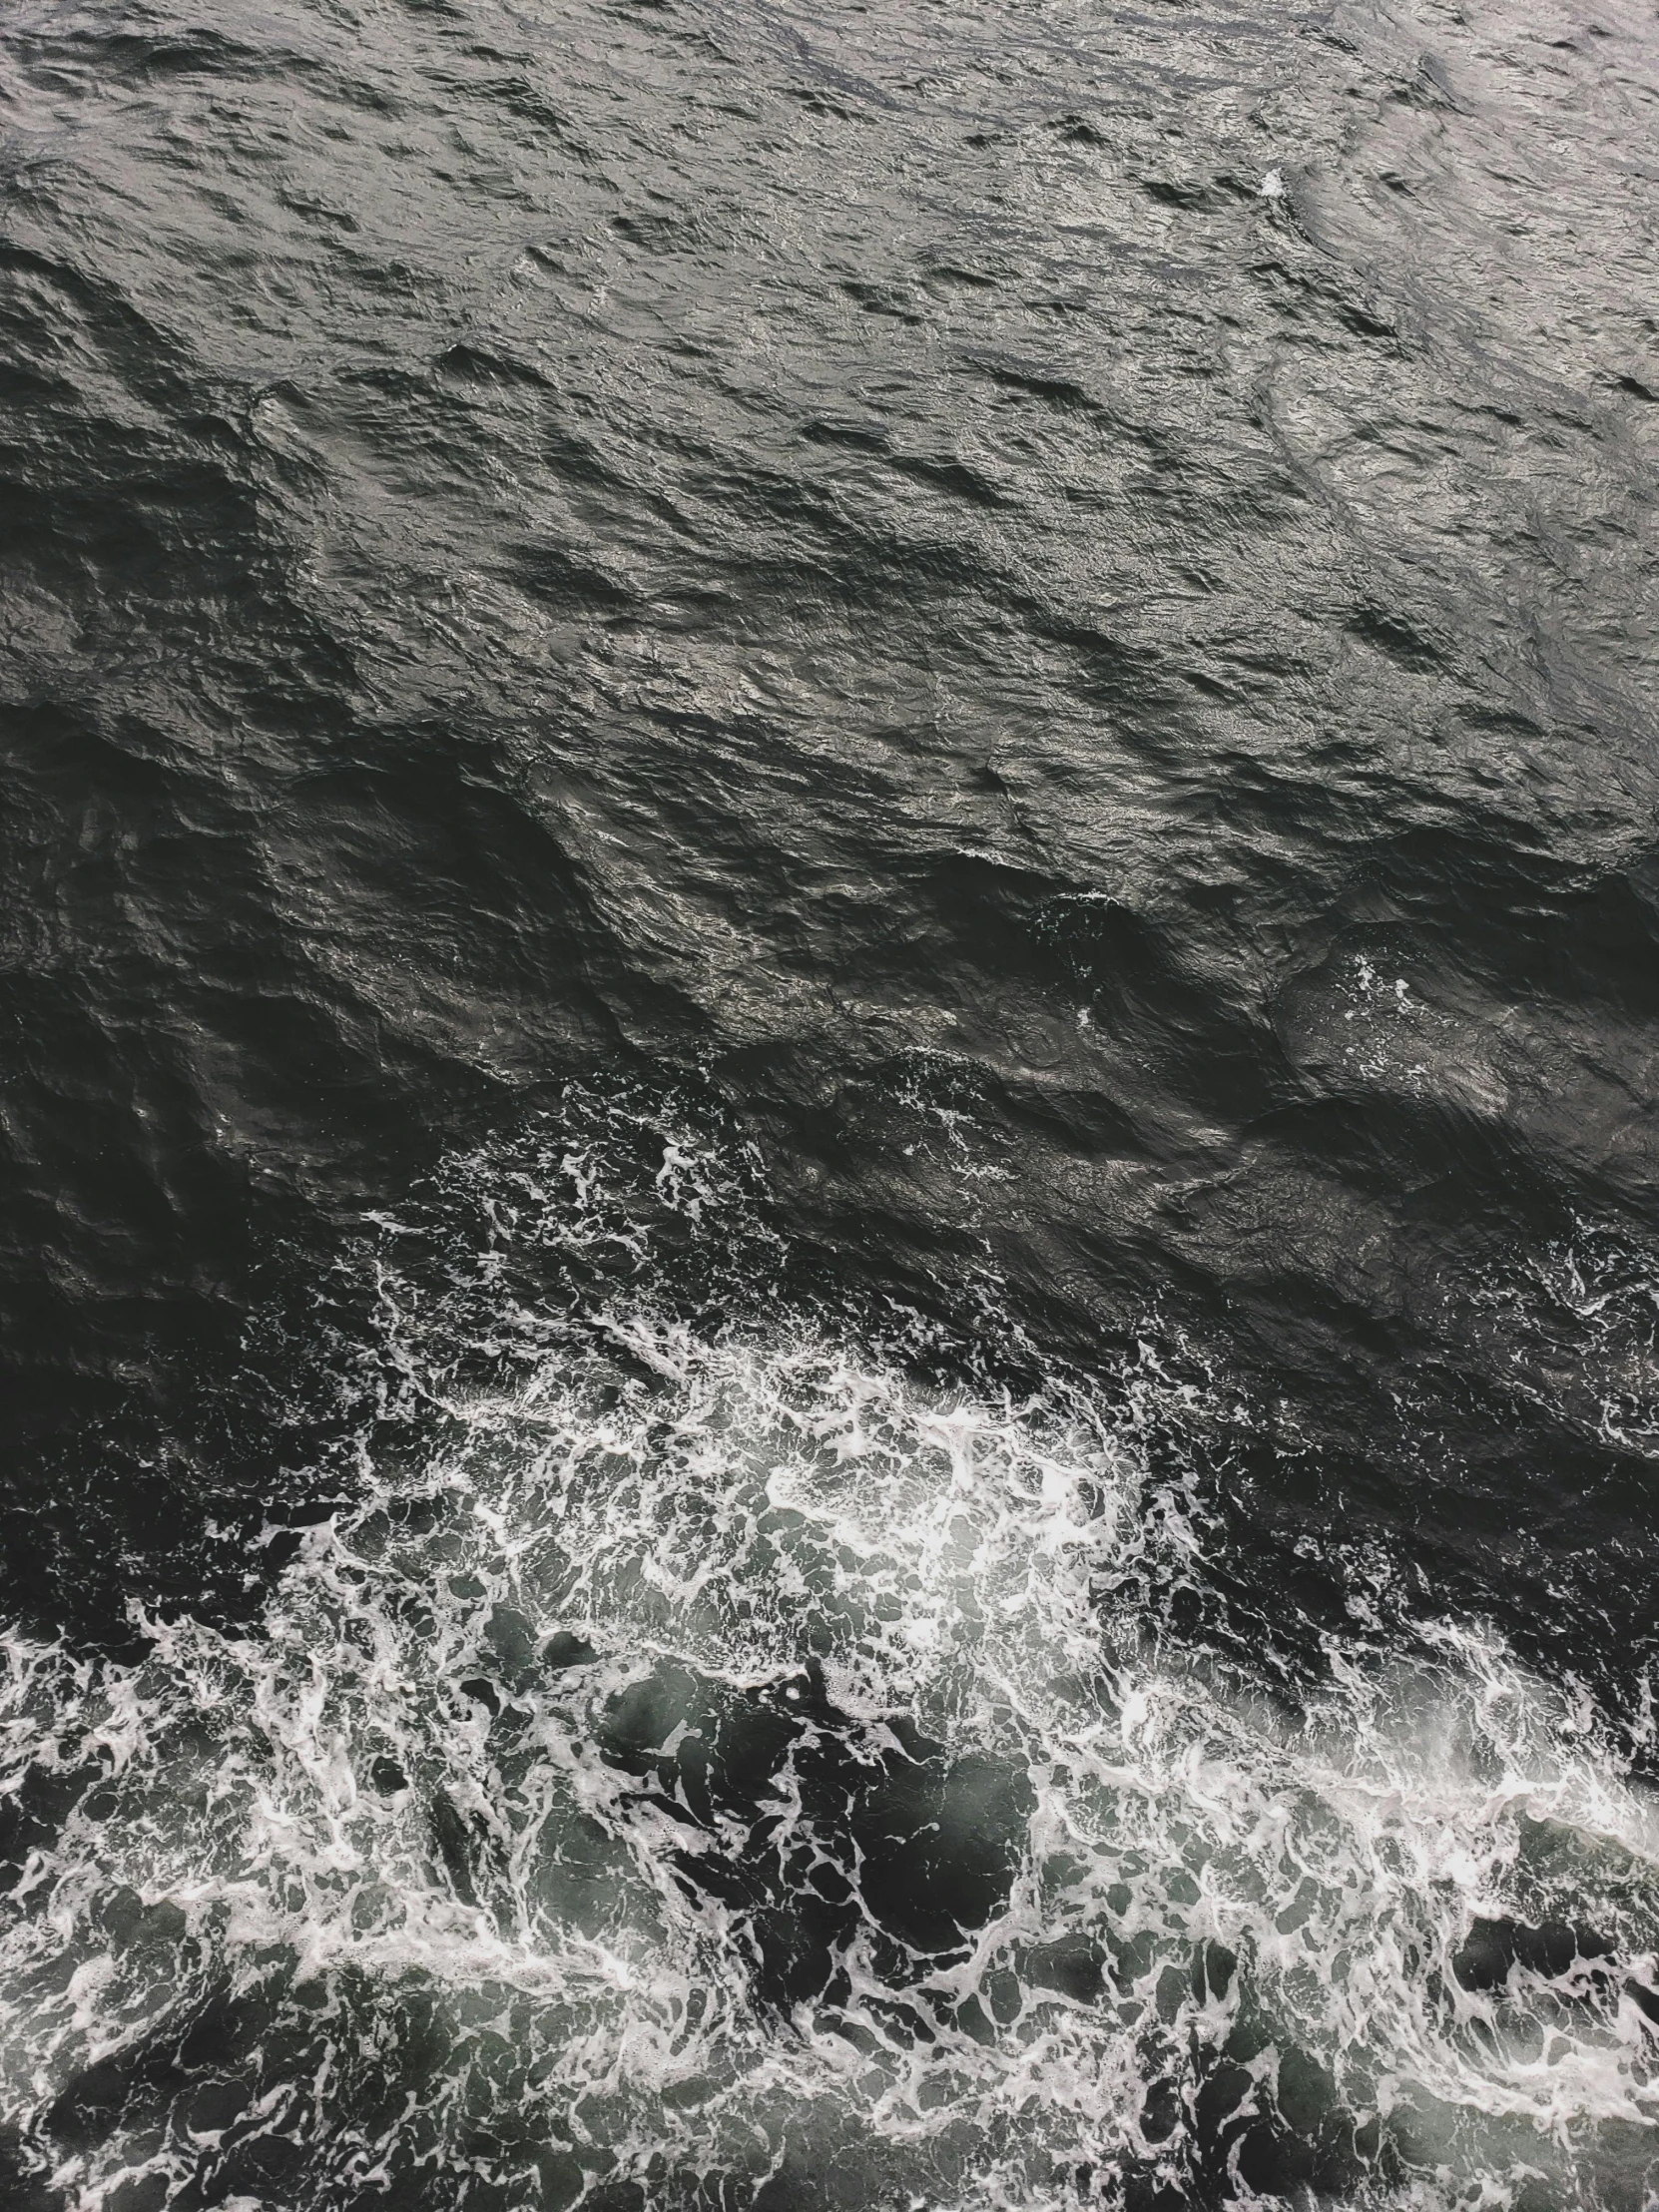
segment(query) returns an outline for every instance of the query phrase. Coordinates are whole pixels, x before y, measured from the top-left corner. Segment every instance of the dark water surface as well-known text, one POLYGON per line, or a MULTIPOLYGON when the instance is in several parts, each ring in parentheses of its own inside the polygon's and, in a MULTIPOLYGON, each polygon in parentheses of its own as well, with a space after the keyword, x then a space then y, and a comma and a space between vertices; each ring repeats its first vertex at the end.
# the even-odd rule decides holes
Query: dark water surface
POLYGON ((1642 2211, 1659 2188, 1658 1553, 1659 590, 1659 20, 1637 1, 1222 7, 1045 0, 858 8, 223 0, 207 9, 13 0, 0 23, 0 1339, 10 1410, 0 1440, 0 2198, 37 2212, 493 2207, 979 2212, 1268 2203, 1642 2211))

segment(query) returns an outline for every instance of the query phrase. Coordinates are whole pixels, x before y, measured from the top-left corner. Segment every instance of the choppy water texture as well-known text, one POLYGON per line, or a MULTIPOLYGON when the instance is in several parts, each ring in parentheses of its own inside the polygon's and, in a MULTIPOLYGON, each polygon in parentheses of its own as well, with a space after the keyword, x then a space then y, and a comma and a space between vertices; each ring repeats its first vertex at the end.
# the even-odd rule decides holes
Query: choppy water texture
POLYGON ((835 14, 700 5, 14 5, 0 25, 0 2198, 33 2212, 496 2207, 926 2212, 1279 2204, 1643 2211, 1659 2192, 1653 1083, 1659 1002, 1654 440, 1659 431, 1659 26, 1644 6, 913 6, 835 14))

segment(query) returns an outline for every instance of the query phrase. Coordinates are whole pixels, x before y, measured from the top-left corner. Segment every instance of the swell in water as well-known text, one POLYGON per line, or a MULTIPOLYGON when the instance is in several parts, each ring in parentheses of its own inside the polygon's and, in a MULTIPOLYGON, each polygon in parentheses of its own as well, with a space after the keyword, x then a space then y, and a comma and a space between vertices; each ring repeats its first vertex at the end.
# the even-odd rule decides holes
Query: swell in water
POLYGON ((811 0, 8 0, 0 49, 0 1608, 8 1624, 0 1788, 0 2200, 29 2212, 568 2212, 1299 2205, 1650 2212, 1653 2114, 1659 973, 1654 28, 1648 0, 972 0, 832 9, 811 0))
POLYGON ((1321 2201, 1370 2206, 1642 2204, 1659 2113, 1659 1804, 1629 1770, 1653 1738, 1648 1704, 1614 1724, 1589 1695, 1540 1681, 1491 1632, 1398 1604, 1380 1573, 1350 1578, 1349 1617, 1298 1680, 1285 1658, 1285 1580, 1229 1562, 1205 1476, 1248 1408, 1150 1337, 1112 1374, 1041 1371, 1007 1327, 999 1384, 988 1319, 969 1347, 899 1310, 855 1318, 780 1293, 788 1262, 752 1153, 683 1103, 585 1092, 515 1136, 456 1157, 340 1261, 327 1304, 359 1319, 322 1364, 339 1389, 332 1475, 345 1502, 269 1538, 288 1554, 247 1620, 141 1619, 142 1654, 105 1660, 15 1634, 4 1651, 5 1784, 34 1815, 15 1860, 0 1953, 1 2087, 19 2205, 875 2205, 981 2208, 1321 2201))

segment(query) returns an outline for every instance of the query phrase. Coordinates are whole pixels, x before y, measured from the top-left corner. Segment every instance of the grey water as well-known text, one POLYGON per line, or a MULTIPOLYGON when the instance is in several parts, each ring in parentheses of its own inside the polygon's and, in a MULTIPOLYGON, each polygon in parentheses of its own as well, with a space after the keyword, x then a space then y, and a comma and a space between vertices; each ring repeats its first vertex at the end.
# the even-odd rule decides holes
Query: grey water
POLYGON ((1653 490, 1659 417, 1659 27, 1643 5, 1105 6, 1070 0, 852 7, 295 0, 207 8, 14 0, 0 25, 0 2201, 36 2212, 450 2210, 1157 2212, 1235 2204, 1644 2212, 1659 2188, 1659 1746, 1654 1715, 1659 789, 1653 490))

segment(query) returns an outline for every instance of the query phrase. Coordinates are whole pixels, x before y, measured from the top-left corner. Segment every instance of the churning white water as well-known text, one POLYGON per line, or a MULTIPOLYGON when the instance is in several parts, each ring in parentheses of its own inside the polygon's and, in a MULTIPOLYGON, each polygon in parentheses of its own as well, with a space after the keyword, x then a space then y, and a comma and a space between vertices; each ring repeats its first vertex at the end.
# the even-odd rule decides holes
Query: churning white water
MULTIPOLYGON (((1325 1674, 1295 1706, 1214 1666, 1170 1630, 1171 1593, 1205 1575, 1202 1528, 1144 1440, 1181 1397, 1150 1355, 1097 1399, 1068 1381, 1030 1394, 930 1386, 803 1312, 700 1330, 672 1317, 650 1268, 569 1327, 474 1267, 466 1300, 416 1318, 390 1224, 379 1249, 382 1393, 422 1412, 363 1446, 351 1507, 310 1528, 245 1629, 151 1621, 145 1659, 122 1664, 10 1637, 0 1687, 4 1782, 56 1807, 5 1904, 0 1941, 0 2107, 26 2168, 71 2207, 737 2203, 996 2207, 1280 2200, 1434 2206, 1641 2205, 1659 2102, 1659 1820, 1586 1701, 1529 1678, 1489 1634, 1432 1624, 1389 1662, 1327 1638, 1325 1674), (509 1382, 457 1382, 461 1312, 513 1339, 509 1382)), ((555 1147, 533 1170, 481 1156, 495 1254, 556 1216, 592 1239, 627 1241, 593 1153, 555 1147)), ((700 1232, 721 1189, 717 1164, 665 1134, 656 1197, 700 1232)))

